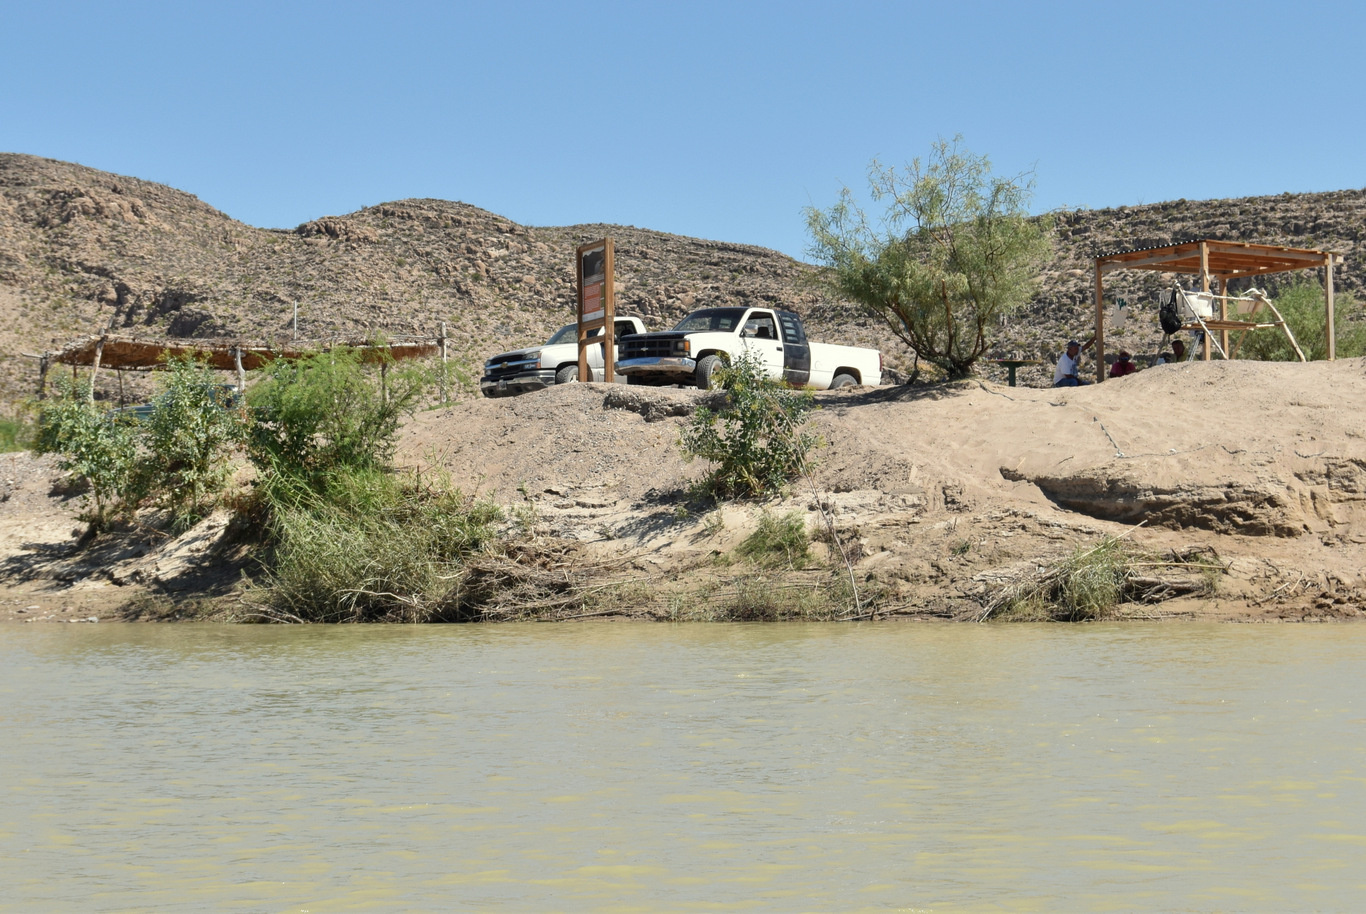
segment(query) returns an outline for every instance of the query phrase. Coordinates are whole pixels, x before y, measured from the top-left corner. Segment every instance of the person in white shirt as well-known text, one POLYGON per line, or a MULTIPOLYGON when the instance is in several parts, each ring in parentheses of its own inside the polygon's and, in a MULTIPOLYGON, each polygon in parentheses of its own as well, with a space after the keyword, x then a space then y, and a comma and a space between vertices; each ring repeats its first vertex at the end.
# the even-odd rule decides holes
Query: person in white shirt
POLYGON ((1080 378, 1079 373, 1080 353, 1091 347, 1095 341, 1094 335, 1084 344, 1074 340, 1068 342, 1065 352, 1060 356, 1055 371, 1053 387, 1071 387, 1092 383, 1080 378))

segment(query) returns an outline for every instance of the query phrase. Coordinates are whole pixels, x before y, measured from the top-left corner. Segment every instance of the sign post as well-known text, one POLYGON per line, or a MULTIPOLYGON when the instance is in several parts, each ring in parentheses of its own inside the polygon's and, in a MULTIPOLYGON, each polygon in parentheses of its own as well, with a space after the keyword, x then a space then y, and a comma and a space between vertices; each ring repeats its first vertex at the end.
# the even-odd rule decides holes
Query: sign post
POLYGON ((614 247, 611 237, 579 246, 576 251, 578 288, 577 305, 578 372, 580 381, 591 381, 593 377, 588 358, 588 347, 600 341, 603 347, 604 381, 614 382, 615 346, 613 329, 615 315, 614 280, 614 247), (602 336, 590 338, 589 333, 602 327, 602 336))

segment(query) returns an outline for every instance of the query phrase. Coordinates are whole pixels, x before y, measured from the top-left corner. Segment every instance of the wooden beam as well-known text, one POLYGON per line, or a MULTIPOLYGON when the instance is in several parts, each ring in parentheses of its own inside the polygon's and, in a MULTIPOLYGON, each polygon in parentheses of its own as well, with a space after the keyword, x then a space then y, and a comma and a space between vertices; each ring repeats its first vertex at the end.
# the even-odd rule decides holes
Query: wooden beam
MULTIPOLYGON (((1203 241, 1199 244, 1200 264, 1200 273, 1201 291, 1208 294, 1210 290, 1209 256, 1208 243, 1203 241)), ((1202 333, 1202 359, 1207 362, 1211 359, 1211 341, 1208 331, 1202 333)))
POLYGON ((1097 383, 1103 383, 1105 379, 1104 339, 1103 284, 1103 274, 1098 260, 1095 275, 1095 306, 1096 310, 1095 355, 1097 383))
POLYGON ((93 360, 90 391, 90 401, 94 401, 96 379, 100 368, 105 344, 105 337, 102 336, 97 343, 93 360))
MULTIPOLYGON (((1219 298, 1219 321, 1228 321, 1228 297, 1227 278, 1220 278, 1219 287, 1221 294, 1219 298)), ((1219 330, 1221 336, 1220 341, 1222 351, 1226 354, 1226 359, 1229 351, 1229 344, 1228 331, 1224 329, 1219 330)))
POLYGON ((1327 344, 1327 360, 1334 361, 1336 356, 1335 345, 1335 311, 1333 273, 1333 259, 1331 255, 1324 260, 1325 274, 1326 328, 1325 337, 1327 344))

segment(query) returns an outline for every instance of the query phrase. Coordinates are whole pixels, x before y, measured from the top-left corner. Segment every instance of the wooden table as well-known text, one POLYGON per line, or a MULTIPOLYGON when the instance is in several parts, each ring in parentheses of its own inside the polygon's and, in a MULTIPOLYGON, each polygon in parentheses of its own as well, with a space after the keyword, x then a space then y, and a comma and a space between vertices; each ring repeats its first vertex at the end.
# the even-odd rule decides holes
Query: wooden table
POLYGON ((992 359, 988 361, 1004 366, 1008 369, 1008 384, 1012 387, 1016 387, 1016 373, 1018 367, 1043 364, 1045 363, 1041 360, 1033 359, 992 359))

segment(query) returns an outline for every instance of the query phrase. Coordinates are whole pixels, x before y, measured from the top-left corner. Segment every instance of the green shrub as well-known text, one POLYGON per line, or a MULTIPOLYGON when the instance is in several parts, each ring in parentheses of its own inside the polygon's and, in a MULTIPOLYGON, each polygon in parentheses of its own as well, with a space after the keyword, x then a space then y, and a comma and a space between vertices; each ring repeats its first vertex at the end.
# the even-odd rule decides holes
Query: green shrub
POLYGON ((87 484, 94 504, 88 517, 94 530, 104 525, 112 508, 120 501, 127 490, 135 460, 135 437, 128 423, 98 406, 91 400, 91 385, 87 379, 75 380, 58 377, 53 383, 51 394, 40 405, 38 428, 33 447, 38 454, 53 453, 59 455, 59 466, 87 484))
POLYGON ((26 450, 31 446, 35 431, 24 415, 20 414, 14 417, 0 418, 0 453, 5 453, 26 450))
POLYGON ((231 473, 229 453, 244 437, 244 415, 235 402, 236 393, 220 384, 211 367, 186 357, 169 361, 168 370, 159 377, 158 389, 151 412, 137 433, 145 452, 135 475, 138 493, 151 496, 171 509, 181 527, 192 524, 215 496, 222 491, 231 473))
POLYGON ((265 378, 253 387, 248 398, 252 414, 249 436, 249 457, 258 468, 307 480, 316 490, 326 486, 328 477, 339 472, 386 467, 392 458, 402 417, 413 414, 433 380, 432 372, 416 362, 390 363, 386 378, 376 367, 363 364, 360 351, 340 348, 294 360, 277 360, 267 369, 265 378))
POLYGON ((446 481, 393 476, 380 470, 334 471, 322 495, 294 476, 269 476, 262 483, 275 551, 261 593, 267 619, 300 622, 434 621, 458 618, 458 594, 464 558, 493 542, 500 511, 491 504, 469 500, 446 481))
MULTIPOLYGON (((1305 282, 1288 287, 1273 299, 1275 306, 1284 318, 1301 349, 1309 360, 1323 360, 1327 354, 1324 290, 1317 284, 1305 282)), ((1336 358, 1348 358, 1366 355, 1366 322, 1361 308, 1350 293, 1336 296, 1334 325, 1336 358)), ((1284 333, 1278 328, 1249 331, 1236 354, 1239 359, 1270 361, 1294 361, 1298 358, 1284 333)), ((1274 315, 1261 310, 1257 319, 1274 319, 1274 315)), ((1233 333, 1230 338, 1230 345, 1238 338, 1233 333)))
POLYGON ((726 404, 716 411, 700 407, 681 435, 680 445, 685 461, 700 457, 714 464, 702 485, 715 496, 755 497, 776 491, 801 472, 809 452, 819 444, 819 438, 808 426, 810 414, 816 407, 811 391, 794 391, 767 375, 760 360, 744 355, 718 372, 720 383, 727 393, 726 404))
POLYGON ((810 538, 803 515, 796 511, 777 516, 765 511, 761 516, 756 530, 740 544, 736 551, 741 556, 759 565, 797 568, 805 565, 809 557, 810 538))

